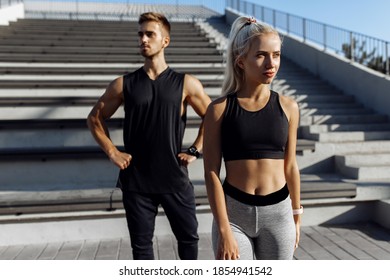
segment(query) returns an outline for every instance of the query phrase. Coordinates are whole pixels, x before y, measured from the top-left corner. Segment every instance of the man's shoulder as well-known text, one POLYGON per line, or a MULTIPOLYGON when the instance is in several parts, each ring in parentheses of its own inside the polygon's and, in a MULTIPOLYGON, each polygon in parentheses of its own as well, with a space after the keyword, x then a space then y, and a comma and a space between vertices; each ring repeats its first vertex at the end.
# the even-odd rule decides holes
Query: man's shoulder
POLYGON ((130 77, 136 75, 137 75, 142 71, 142 67, 139 68, 133 71, 129 72, 127 72, 123 75, 121 76, 125 78, 127 77, 130 77))
POLYGON ((182 72, 170 67, 167 68, 167 73, 168 71, 170 75, 173 75, 184 78, 187 74, 183 72, 182 72))
POLYGON ((197 84, 200 84, 200 80, 194 76, 190 74, 186 73, 184 75, 183 73, 185 80, 186 83, 195 84, 193 83, 197 84))

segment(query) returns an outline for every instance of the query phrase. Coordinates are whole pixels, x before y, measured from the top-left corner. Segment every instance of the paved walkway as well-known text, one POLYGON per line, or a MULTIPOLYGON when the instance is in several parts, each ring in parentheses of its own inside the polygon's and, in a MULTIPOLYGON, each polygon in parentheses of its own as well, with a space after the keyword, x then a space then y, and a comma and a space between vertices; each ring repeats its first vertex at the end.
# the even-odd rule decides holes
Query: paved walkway
MULTIPOLYGON (((366 224, 357 224, 327 227, 321 226, 302 227, 300 247, 296 250, 294 258, 300 260, 390 260, 390 230, 378 226, 372 223, 366 224)), ((54 243, 7 246, 0 247, 0 260, 78 260, 122 260, 131 259, 131 252, 129 240, 125 239, 113 239, 109 240, 90 240, 54 243)), ((161 260, 169 260, 178 259, 177 251, 174 236, 162 235, 155 237, 155 257, 161 260)), ((204 260, 208 260, 213 259, 213 254, 211 248, 211 243, 210 234, 204 233, 200 235, 199 252, 199 259, 204 260)))

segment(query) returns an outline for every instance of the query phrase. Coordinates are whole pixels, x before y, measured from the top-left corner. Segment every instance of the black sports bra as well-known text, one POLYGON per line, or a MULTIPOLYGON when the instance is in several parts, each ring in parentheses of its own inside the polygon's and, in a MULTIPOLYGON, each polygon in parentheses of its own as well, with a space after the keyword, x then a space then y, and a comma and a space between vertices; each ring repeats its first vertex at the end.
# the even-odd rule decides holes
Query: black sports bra
POLYGON ((236 93, 229 94, 227 95, 225 111, 221 129, 221 142, 224 161, 248 159, 283 159, 288 136, 288 120, 280 104, 278 93, 271 91, 270 97, 265 107, 258 111, 248 111, 242 108, 239 104, 236 93))

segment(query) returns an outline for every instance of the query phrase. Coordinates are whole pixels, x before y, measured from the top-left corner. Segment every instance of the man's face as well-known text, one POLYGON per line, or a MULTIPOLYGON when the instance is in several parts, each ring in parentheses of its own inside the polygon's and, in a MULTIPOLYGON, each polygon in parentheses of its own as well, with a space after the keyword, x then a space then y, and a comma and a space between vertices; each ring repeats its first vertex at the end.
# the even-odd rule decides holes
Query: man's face
POLYGON ((139 27, 138 35, 139 41, 139 46, 141 55, 148 58, 153 57, 161 53, 164 48, 169 45, 169 37, 167 33, 159 23, 152 21, 142 23, 139 27))

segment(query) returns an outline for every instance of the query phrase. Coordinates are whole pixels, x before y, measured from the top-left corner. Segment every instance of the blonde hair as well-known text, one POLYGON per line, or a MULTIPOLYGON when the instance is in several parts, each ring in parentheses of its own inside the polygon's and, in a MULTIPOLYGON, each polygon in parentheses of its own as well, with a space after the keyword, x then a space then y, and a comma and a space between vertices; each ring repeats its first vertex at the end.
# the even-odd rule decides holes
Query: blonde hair
POLYGON ((238 65, 238 59, 246 56, 250 48, 251 39, 260 35, 272 33, 280 36, 277 30, 266 24, 258 22, 255 19, 241 16, 237 18, 233 23, 231 29, 229 36, 229 39, 226 56, 226 61, 225 74, 222 89, 222 95, 238 91, 242 88, 242 84, 244 80, 244 74, 242 69, 238 65))

